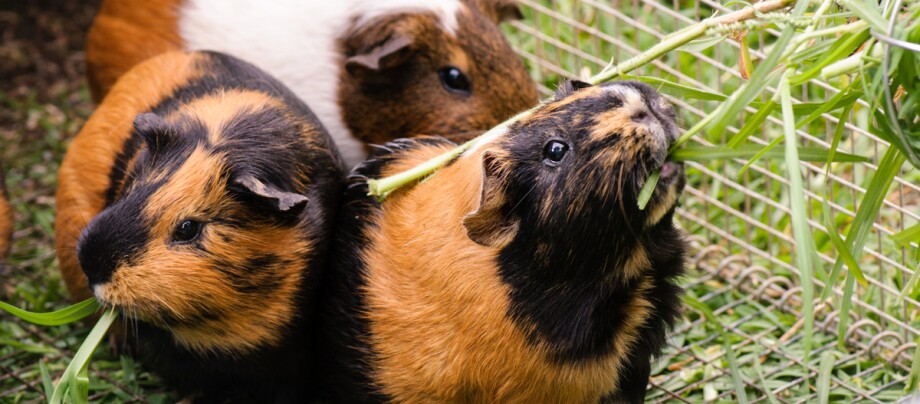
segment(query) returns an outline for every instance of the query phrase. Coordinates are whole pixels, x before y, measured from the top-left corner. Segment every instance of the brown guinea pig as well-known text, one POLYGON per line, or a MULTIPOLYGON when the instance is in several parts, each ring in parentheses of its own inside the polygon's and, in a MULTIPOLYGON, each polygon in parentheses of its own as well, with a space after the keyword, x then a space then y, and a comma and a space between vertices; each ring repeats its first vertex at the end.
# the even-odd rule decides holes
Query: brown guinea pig
POLYGON ((70 145, 59 173, 56 241, 61 270, 70 292, 77 300, 93 295, 105 306, 115 306, 128 318, 129 343, 145 363, 182 394, 199 393, 218 402, 229 399, 241 401, 303 400, 309 392, 311 296, 324 261, 344 174, 332 141, 310 110, 283 85, 254 66, 233 57, 211 52, 172 52, 155 57, 129 70, 116 84, 70 145))
POLYGON ((1 266, 9 251, 12 239, 13 223, 13 209, 9 202, 7 190, 4 177, 2 165, 0 165, 0 264, 1 266))
POLYGON ((423 182, 396 191, 380 204, 367 195, 366 179, 395 174, 450 149, 455 145, 440 138, 407 139, 385 145, 381 152, 356 169, 346 190, 327 271, 320 288, 317 361, 324 393, 333 402, 393 401, 401 402, 643 402, 652 356, 658 353, 679 310, 681 289, 673 282, 683 272, 685 240, 672 221, 674 208, 685 181, 683 165, 664 160, 677 133, 672 106, 649 86, 634 82, 619 82, 592 87, 577 82, 561 89, 556 99, 497 135, 486 139, 423 182), (661 168, 661 178, 646 210, 637 209, 637 194, 652 170, 661 168))
POLYGON ((148 57, 172 49, 221 51, 252 62, 284 83, 313 110, 334 139, 349 167, 365 159, 366 145, 419 134, 453 134, 487 129, 537 102, 536 88, 520 60, 505 40, 497 24, 505 19, 522 17, 514 0, 292 0, 268 2, 256 0, 105 0, 88 35, 87 58, 89 77, 94 98, 100 101, 117 78, 129 68, 148 57))

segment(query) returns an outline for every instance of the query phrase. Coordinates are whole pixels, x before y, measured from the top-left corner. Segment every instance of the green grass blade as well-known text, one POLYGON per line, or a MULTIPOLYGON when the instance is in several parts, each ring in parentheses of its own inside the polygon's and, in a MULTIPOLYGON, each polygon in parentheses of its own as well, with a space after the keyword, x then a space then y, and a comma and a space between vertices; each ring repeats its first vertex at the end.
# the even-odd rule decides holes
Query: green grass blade
POLYGON ((715 326, 721 337, 729 366, 729 371, 739 404, 746 404, 749 402, 735 353, 731 343, 730 336, 713 312, 710 308, 693 296, 688 295, 684 295, 683 300, 685 304, 699 311, 707 319, 708 323, 715 326))
POLYGON ((906 229, 891 236, 891 239, 898 245, 904 247, 908 247, 910 243, 915 241, 920 242, 920 223, 919 223, 906 229))
MULTIPOLYGON (((837 346, 842 349, 845 348, 845 337, 848 327, 850 308, 851 310, 852 300, 851 300, 855 290, 855 284, 854 277, 849 277, 845 280, 842 297, 840 301, 840 308, 838 317, 837 332, 838 330, 837 341, 837 346)), ((828 284, 832 281, 829 279, 828 284)))
POLYGON ((834 362, 836 358, 836 352, 828 350, 822 353, 818 370, 817 395, 819 404, 827 404, 829 399, 830 391, 830 385, 832 374, 834 367, 834 362))
POLYGON ((907 137, 899 134, 899 130, 893 127, 887 116, 880 111, 875 111, 875 120, 877 125, 870 128, 871 132, 884 139, 896 147, 910 160, 912 164, 920 168, 920 149, 916 150, 907 137))
POLYGON ((911 394, 916 392, 920 383, 920 337, 914 341, 916 345, 910 372, 909 374, 908 381, 905 387, 905 393, 911 394))
POLYGON ((836 231, 833 219, 830 212, 830 205, 828 199, 824 198, 824 206, 822 210, 826 229, 829 238, 840 256, 846 264, 850 272, 862 286, 867 287, 868 283, 858 263, 836 231))
POLYGON ((638 196, 638 206, 640 210, 644 210, 648 203, 657 185, 660 175, 660 170, 654 170, 649 177, 643 186, 638 196))
MULTIPOLYGON (((894 147, 889 147, 879 164, 878 168, 869 185, 866 192, 861 201, 851 227, 845 239, 846 245, 855 258, 861 253, 871 228, 892 182, 905 160, 904 156, 894 147)), ((822 301, 831 295, 833 285, 840 274, 844 263, 843 259, 837 259, 833 268, 826 287, 822 294, 822 301)), ((841 323, 845 323, 847 319, 841 316, 841 323)), ((843 303, 848 303, 847 298, 843 303)))
POLYGON ((756 154, 747 161, 743 167, 739 171, 739 178, 744 175, 744 174, 753 164, 761 159, 761 157, 770 152, 776 146, 785 139, 785 136, 781 135, 775 139, 765 146, 756 154))
MULTIPOLYGON (((118 313, 113 307, 104 312, 97 323, 90 332, 63 373, 49 400, 50 404, 61 404, 68 389, 71 391, 79 389, 80 395, 89 390, 82 390, 82 384, 75 384, 75 380, 84 376, 89 360, 91 356, 111 325, 117 317, 118 313)), ((88 403, 88 395, 82 395, 74 400, 74 404, 88 403)))
POLYGON ((920 276, 920 263, 914 270, 913 274, 908 281, 904 286, 895 303, 896 306, 901 304, 906 295, 914 288, 917 281, 920 276))
POLYGON ((655 87, 662 93, 682 99, 691 99, 711 101, 723 101, 729 97, 717 93, 700 90, 696 88, 683 85, 664 79, 656 77, 643 76, 621 75, 620 77, 624 79, 640 81, 651 85, 655 87))
POLYGON ((737 133, 729 139, 727 146, 734 148, 738 147, 752 135, 755 131, 759 130, 761 125, 775 108, 777 104, 771 99, 770 99, 758 109, 756 113, 751 118, 747 120, 738 133, 737 133))
POLYGON ((727 37, 723 36, 717 36, 715 37, 706 37, 689 42, 675 49, 677 51, 687 52, 690 53, 701 52, 727 39, 727 37))
POLYGON ((47 364, 44 360, 39 360, 39 367, 41 379, 43 390, 45 394, 46 399, 50 399, 53 394, 54 387, 52 378, 48 369, 47 364))
MULTIPOLYGON (((724 132, 730 121, 740 116, 743 109, 760 94, 762 94, 776 68, 781 61, 796 31, 794 26, 788 25, 783 30, 766 59, 760 62, 748 82, 738 89, 724 105, 724 108, 719 108, 719 112, 710 132, 718 135, 724 132)), ((808 7, 809 2, 798 1, 792 12, 793 17, 802 17, 808 7)))
POLYGON ((704 117, 684 133, 678 139, 669 149, 669 154, 675 151, 679 148, 693 136, 700 131, 713 120, 722 109, 725 104, 723 102, 711 113, 704 117))
MULTIPOLYGON (((765 392, 767 396, 768 401, 772 404, 780 404, 778 400, 775 396, 772 390, 763 382, 762 387, 765 392)), ((759 359, 754 359, 752 362, 759 379, 764 382, 766 381, 762 367, 759 359)))
MULTIPOLYGON (((688 146, 675 151, 669 155, 668 159, 674 161, 693 161, 700 162, 714 160, 720 160, 736 158, 740 159, 759 158, 780 159, 785 158, 785 152, 757 145, 746 145, 736 148, 713 146, 688 146)), ((829 150, 819 147, 798 147, 798 153, 800 161, 823 162, 828 159, 829 150)), ((845 153, 834 153, 834 162, 868 162, 869 158, 845 153)))
POLYGON ((849 92, 845 90, 838 93, 820 107, 802 119, 796 124, 796 128, 800 128, 808 124, 821 117, 822 114, 847 106, 852 107, 856 100, 863 95, 861 92, 855 91, 849 92))
POLYGON ((829 178, 830 174, 831 164, 842 136, 846 120, 853 108, 853 103, 845 107, 838 117, 838 124, 835 129, 829 150, 830 150, 825 168, 825 178, 829 178))
POLYGON ((99 309, 100 305, 94 298, 90 298, 81 302, 53 312, 45 313, 38 313, 26 311, 4 302, 0 301, 0 309, 31 323, 39 325, 54 326, 66 324, 74 322, 86 317, 94 313, 99 309))
POLYGON ((840 0, 838 3, 854 13, 861 19, 870 24, 874 30, 881 32, 886 32, 887 23, 881 13, 879 12, 880 8, 877 3, 871 4, 862 0, 840 0))
POLYGON ((813 78, 817 77, 825 66, 849 56, 855 49, 869 38, 869 30, 865 29, 857 33, 844 35, 841 39, 838 39, 832 48, 817 62, 804 72, 791 78, 790 77, 790 85, 799 85, 813 78))
MULTIPOLYGON (((801 276, 800 282, 802 289, 802 312, 804 319, 803 349, 805 353, 805 362, 807 363, 812 344, 814 316, 814 294, 813 275, 815 263, 813 259, 816 248, 810 232, 805 209, 806 205, 804 194, 803 176, 799 159, 795 126, 795 117, 792 107, 791 90, 789 84, 785 77, 780 82, 780 102, 782 109, 784 134, 785 138, 786 164, 789 182, 790 205, 793 233, 796 242, 795 257, 801 276)), ((806 367, 805 379, 808 379, 808 371, 806 367)))
MULTIPOLYGON (((861 253, 871 228, 892 182, 898 172, 905 161, 905 157, 894 147, 889 147, 882 159, 859 205, 857 212, 846 238, 846 246, 850 252, 861 253)), ((844 346, 844 337, 847 329, 852 296, 854 292, 855 284, 854 277, 847 277, 844 287, 843 295, 840 301, 840 313, 838 317, 838 346, 844 346)), ((844 261, 839 256, 835 263, 822 295, 822 300, 830 296, 833 286, 841 271, 844 261)))

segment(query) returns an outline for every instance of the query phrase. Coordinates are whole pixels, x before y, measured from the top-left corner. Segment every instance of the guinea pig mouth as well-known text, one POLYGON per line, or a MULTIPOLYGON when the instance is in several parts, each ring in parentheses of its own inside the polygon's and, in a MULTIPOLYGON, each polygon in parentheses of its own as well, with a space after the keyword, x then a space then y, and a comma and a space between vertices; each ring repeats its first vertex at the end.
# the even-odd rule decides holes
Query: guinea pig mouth
POLYGON ((661 166, 660 171, 659 182, 668 183, 672 182, 678 179, 682 172, 683 164, 677 162, 671 161, 667 161, 661 166))

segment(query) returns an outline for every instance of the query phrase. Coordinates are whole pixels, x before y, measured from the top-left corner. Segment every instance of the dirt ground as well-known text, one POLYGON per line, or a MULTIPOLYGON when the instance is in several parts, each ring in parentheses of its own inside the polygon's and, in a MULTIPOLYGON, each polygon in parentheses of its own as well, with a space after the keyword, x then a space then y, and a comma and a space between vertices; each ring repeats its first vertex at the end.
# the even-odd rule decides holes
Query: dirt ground
MULTIPOLYGON (((17 209, 15 220, 18 224, 15 239, 50 246, 52 241, 50 232, 34 228, 32 212, 52 213, 56 171, 65 149, 66 141, 76 133, 93 108, 86 89, 84 74, 84 51, 85 35, 99 4, 98 0, 75 1, 37 0, 2 0, 0 4, 0 162, 6 173, 13 204, 27 209, 17 209)), ((29 255, 32 248, 14 245, 14 254, 29 255)), ((6 275, 14 275, 23 267, 11 265, 6 275)), ((0 291, 8 292, 9 282, 2 282, 0 291)), ((4 274, 0 270, 0 282, 4 274)))

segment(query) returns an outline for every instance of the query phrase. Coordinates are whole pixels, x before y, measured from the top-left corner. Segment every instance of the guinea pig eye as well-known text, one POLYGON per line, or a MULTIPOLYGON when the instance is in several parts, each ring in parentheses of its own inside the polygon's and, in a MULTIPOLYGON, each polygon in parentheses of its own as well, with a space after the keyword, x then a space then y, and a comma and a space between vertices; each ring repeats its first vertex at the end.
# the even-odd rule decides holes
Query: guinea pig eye
POLYGON ((566 143, 556 140, 551 140, 545 145, 544 150, 544 158, 553 162, 560 162, 570 147, 566 143))
POLYGON ((471 85, 469 80, 463 72, 457 68, 452 66, 447 66, 439 69, 438 73, 443 86, 449 91, 467 95, 471 93, 471 85))
POLYGON ((186 242, 194 240, 200 233, 201 225, 199 222, 192 220, 183 220, 176 228, 173 235, 173 240, 177 242, 186 242))

